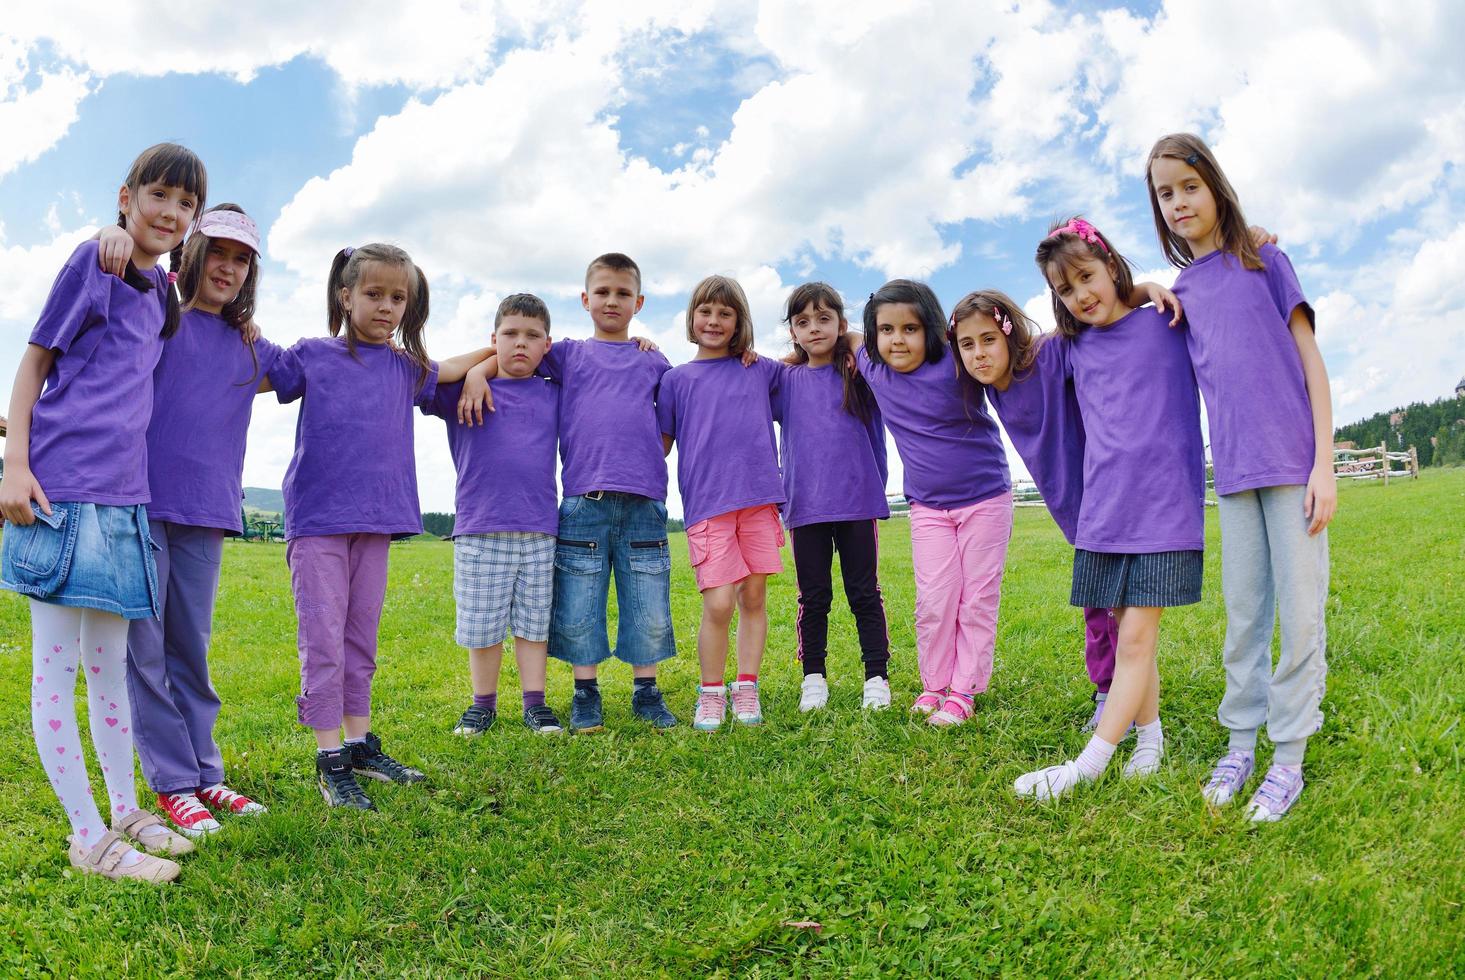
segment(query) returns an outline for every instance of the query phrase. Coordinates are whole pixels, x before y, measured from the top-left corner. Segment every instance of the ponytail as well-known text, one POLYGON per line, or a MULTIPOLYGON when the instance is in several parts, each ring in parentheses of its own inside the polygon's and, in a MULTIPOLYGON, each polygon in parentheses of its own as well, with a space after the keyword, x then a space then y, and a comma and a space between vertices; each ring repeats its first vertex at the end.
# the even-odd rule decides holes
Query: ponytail
POLYGON ((176 282, 183 252, 183 243, 181 243, 170 253, 168 279, 165 287, 167 291, 165 318, 161 336, 165 339, 172 337, 177 332, 180 322, 180 302, 176 282))
POLYGON ((429 314, 429 288, 425 275, 419 266, 410 264, 414 281, 408 303, 398 330, 401 346, 408 356, 419 368, 418 391, 425 385, 430 367, 430 362, 425 349, 423 338, 429 314))

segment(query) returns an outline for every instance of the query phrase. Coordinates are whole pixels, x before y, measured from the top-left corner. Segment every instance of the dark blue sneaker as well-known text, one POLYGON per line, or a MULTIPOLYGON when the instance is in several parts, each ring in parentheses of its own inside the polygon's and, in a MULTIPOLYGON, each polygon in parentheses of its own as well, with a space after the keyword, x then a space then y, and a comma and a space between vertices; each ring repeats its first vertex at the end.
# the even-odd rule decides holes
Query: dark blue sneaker
POLYGON ((598 687, 590 688, 577 687, 574 692, 571 708, 570 728, 573 733, 589 733, 603 730, 604 724, 601 694, 598 687))
POLYGON ((635 715, 658 729, 665 729, 675 727, 679 721, 667 706, 662 693, 655 684, 635 687, 632 699, 632 710, 635 715))

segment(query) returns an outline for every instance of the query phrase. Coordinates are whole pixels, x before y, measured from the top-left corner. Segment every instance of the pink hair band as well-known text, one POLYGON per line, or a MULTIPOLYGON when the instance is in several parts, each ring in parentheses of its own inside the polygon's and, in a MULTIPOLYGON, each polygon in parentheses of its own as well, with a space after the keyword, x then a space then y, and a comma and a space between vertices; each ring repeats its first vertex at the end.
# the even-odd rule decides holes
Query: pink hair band
POLYGON ((1054 230, 1047 237, 1052 238, 1066 233, 1073 234, 1081 240, 1093 245, 1097 245, 1107 253, 1109 249, 1093 225, 1081 218, 1074 218, 1061 227, 1054 230))

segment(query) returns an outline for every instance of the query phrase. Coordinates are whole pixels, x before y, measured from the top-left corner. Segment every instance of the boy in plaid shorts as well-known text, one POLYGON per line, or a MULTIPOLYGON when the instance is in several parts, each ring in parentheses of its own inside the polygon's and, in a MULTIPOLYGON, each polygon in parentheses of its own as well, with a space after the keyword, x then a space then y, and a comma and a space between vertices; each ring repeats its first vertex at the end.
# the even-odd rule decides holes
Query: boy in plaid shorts
POLYGON ((494 724, 497 714, 497 692, 505 636, 512 632, 522 694, 524 725, 539 733, 559 733, 563 726, 545 700, 548 637, 552 602, 558 509, 555 464, 559 411, 559 385, 534 373, 550 346, 550 315, 544 303, 532 294, 514 294, 502 301, 495 316, 494 336, 499 372, 490 383, 493 409, 476 428, 468 415, 458 416, 462 384, 441 385, 423 413, 443 417, 457 474, 454 537, 454 595, 456 606, 456 642, 468 648, 474 702, 466 709, 453 733, 468 736, 481 734, 494 724), (504 479, 504 467, 512 460, 513 478, 504 479))

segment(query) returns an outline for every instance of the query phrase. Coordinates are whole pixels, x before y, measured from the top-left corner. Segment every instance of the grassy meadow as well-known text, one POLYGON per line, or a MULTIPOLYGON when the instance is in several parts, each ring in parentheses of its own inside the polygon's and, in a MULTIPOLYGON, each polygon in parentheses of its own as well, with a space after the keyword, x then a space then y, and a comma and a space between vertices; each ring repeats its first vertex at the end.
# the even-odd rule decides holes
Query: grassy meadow
MULTIPOLYGON (((468 699, 465 654, 452 644, 451 545, 417 540, 393 548, 372 726, 393 754, 429 773, 425 787, 369 786, 379 814, 328 811, 312 783, 313 742, 294 722, 298 671, 283 545, 229 543, 211 657, 224 708, 218 729, 232 783, 272 807, 264 819, 235 819, 186 862, 174 887, 113 883, 72 872, 64 855, 65 822, 38 766, 28 724, 29 631, 24 601, 0 594, 0 823, 0 976, 874 975, 878 974, 1444 976, 1465 973, 1465 469, 1425 470, 1420 481, 1344 487, 1332 538, 1327 724, 1309 748, 1307 790, 1285 821, 1261 828, 1203 805, 1198 790, 1226 740, 1214 717, 1222 686, 1219 542, 1211 510, 1204 603, 1166 614, 1160 652, 1168 754, 1161 774, 1140 783, 1117 778, 1127 745, 1104 780, 1052 805, 1016 799, 1010 785, 1020 772, 1076 754, 1089 708, 1079 611, 1066 606, 1071 553, 1042 509, 1019 510, 1004 585, 994 680, 970 725, 943 732, 913 721, 904 709, 917 691, 908 524, 894 519, 882 528, 882 576, 892 641, 895 711, 863 714, 854 623, 838 603, 831 623, 831 708, 811 717, 797 713, 793 568, 773 581, 762 729, 691 730, 698 600, 680 535, 672 543, 679 656, 663 668, 663 687, 684 726, 665 735, 643 728, 629 713, 630 670, 615 664, 601 675, 609 730, 593 736, 537 737, 517 724, 518 681, 507 663, 499 727, 475 741, 448 734, 468 699)), ((549 702, 567 718, 571 672, 551 662, 549 702)))

